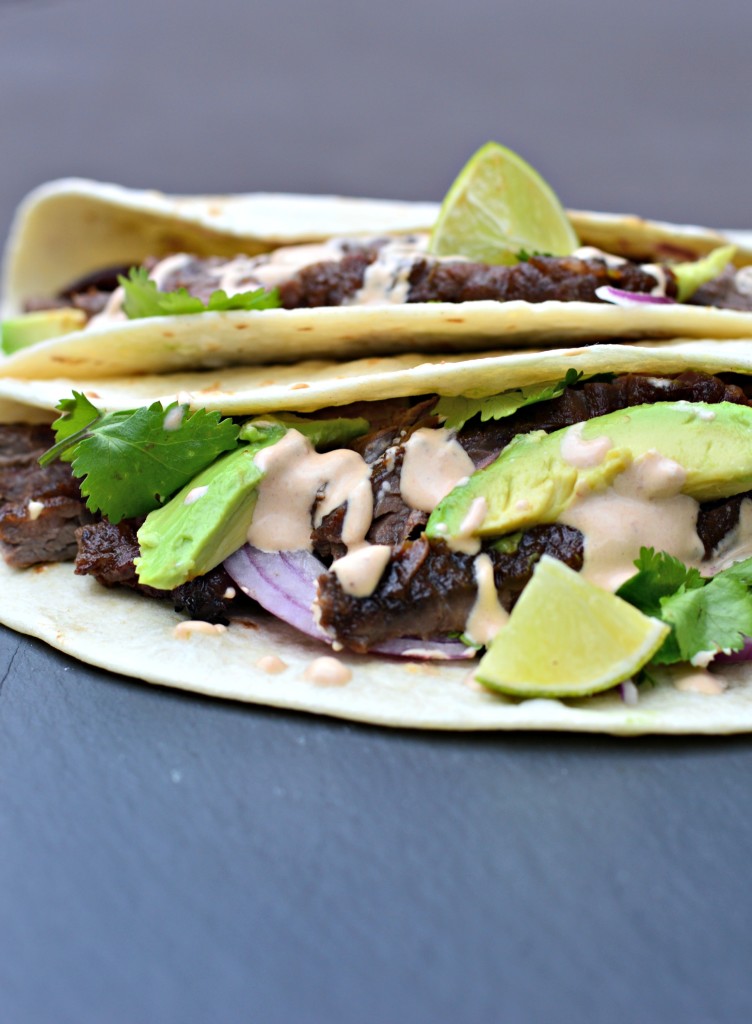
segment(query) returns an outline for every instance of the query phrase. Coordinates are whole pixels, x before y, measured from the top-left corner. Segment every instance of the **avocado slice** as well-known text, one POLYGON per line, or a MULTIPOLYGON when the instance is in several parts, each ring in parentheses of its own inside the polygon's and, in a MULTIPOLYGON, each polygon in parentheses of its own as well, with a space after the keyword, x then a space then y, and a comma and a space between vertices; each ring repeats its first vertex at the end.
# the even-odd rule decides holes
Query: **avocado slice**
POLYGON ((137 533, 141 554, 135 560, 140 583, 160 589, 170 590, 195 577, 207 572, 245 544, 257 499, 257 488, 264 474, 255 464, 254 457, 262 449, 276 443, 291 429, 299 430, 317 448, 341 444, 368 431, 368 421, 361 418, 345 418, 306 420, 289 414, 259 417, 246 422, 240 429, 239 440, 248 444, 220 458, 194 478, 167 503, 149 514, 137 533))
POLYGON ((1 348, 4 353, 9 355, 23 348, 82 329, 86 323, 86 315, 82 310, 71 308, 60 308, 40 311, 5 320, 0 325, 1 348))
POLYGON ((280 439, 287 430, 280 426, 269 430, 263 440, 247 445, 221 457, 192 480, 165 505, 149 514, 137 534, 141 553, 135 560, 140 583, 160 589, 170 590, 195 577, 207 572, 245 544, 257 498, 257 487, 264 474, 253 462, 257 452, 280 439))
POLYGON ((296 429, 307 438, 316 449, 343 446, 355 438, 368 432, 370 426, 369 421, 363 418, 306 419, 291 413, 275 415, 271 414, 265 417, 259 417, 244 424, 240 432, 240 439, 252 442, 256 441, 271 426, 281 426, 287 429, 296 429))
POLYGON ((677 302, 687 302, 701 286, 719 276, 733 259, 736 252, 736 247, 731 245, 716 248, 703 258, 694 261, 669 265, 677 284, 677 302))
POLYGON ((605 489, 633 460, 653 450, 681 465, 687 473, 681 492, 702 501, 732 496, 752 488, 752 408, 727 402, 717 404, 676 402, 631 407, 547 434, 540 430, 516 438, 491 465, 473 474, 468 482, 453 489, 431 514, 425 532, 431 538, 465 537, 467 522, 473 522, 472 536, 501 535, 557 520, 578 494, 605 489), (574 430, 580 434, 578 443, 602 441, 600 460, 585 466, 586 460, 564 458, 562 443, 569 432, 574 430), (477 499, 484 499, 480 516, 467 516, 477 499))

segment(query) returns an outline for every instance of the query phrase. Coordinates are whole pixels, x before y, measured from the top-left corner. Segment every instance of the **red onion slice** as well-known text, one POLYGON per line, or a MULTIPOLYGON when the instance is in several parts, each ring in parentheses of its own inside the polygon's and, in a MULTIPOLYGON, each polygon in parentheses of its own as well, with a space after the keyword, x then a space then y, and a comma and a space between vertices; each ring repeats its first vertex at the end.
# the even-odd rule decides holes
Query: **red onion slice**
MULTIPOLYGON (((325 565, 311 553, 303 550, 290 552, 265 552, 248 544, 225 559, 224 567, 243 592, 276 617, 308 635, 331 645, 333 640, 321 628, 315 620, 312 608, 317 592, 317 578, 327 570, 325 565)), ((372 647, 374 653, 418 659, 454 660, 474 658, 476 651, 458 641, 445 639, 425 640, 409 638, 397 638, 372 647)))
POLYGON ((443 639, 424 640, 412 638, 398 638, 386 641, 370 649, 375 653, 393 656, 405 657, 415 660, 464 660, 474 658, 478 652, 475 648, 466 645, 457 640, 443 639))
POLYGON ((713 666, 728 664, 734 664, 748 661, 752 661, 752 638, 747 637, 743 647, 739 650, 726 653, 721 652, 715 656, 712 662, 713 666))
POLYGON ((662 296, 645 293, 632 292, 610 286, 605 285, 596 289, 595 294, 602 301, 625 307, 640 305, 658 305, 677 304, 675 300, 667 296, 662 296))
POLYGON ((225 560, 224 567, 245 594, 259 603, 265 610, 310 636, 331 644, 330 640, 313 618, 312 607, 316 594, 316 581, 319 575, 326 570, 324 565, 308 551, 284 552, 265 552, 250 545, 246 545, 225 560))

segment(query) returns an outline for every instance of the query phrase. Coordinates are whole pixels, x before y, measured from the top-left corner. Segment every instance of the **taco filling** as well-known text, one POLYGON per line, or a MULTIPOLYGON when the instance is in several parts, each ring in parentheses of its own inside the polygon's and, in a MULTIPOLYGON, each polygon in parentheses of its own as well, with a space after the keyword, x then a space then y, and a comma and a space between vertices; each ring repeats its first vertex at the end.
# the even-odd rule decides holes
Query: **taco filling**
POLYGON ((37 458, 55 438, 49 427, 4 427, 0 444, 0 536, 6 560, 15 567, 75 557, 75 573, 92 576, 104 585, 134 588, 153 598, 168 598, 192 619, 225 624, 251 601, 335 650, 440 659, 472 657, 501 631, 539 563, 546 555, 658 617, 663 607, 672 631, 656 660, 707 665, 724 652, 744 650, 752 618, 745 562, 752 553, 752 381, 741 375, 686 372, 677 376, 605 375, 585 380, 570 372, 565 379, 482 399, 426 397, 360 403, 303 416, 283 414, 236 422, 179 405, 100 416, 82 395, 63 403, 53 452, 73 462, 37 458), (710 602, 736 588, 733 615, 713 624, 713 608, 699 607, 703 626, 688 627, 669 600, 695 590, 710 602), (156 444, 177 443, 168 478, 147 477, 144 466, 156 444), (663 580, 650 606, 641 581, 646 576, 663 580), (120 464, 112 458, 117 449, 128 453, 120 464))
POLYGON ((251 227, 264 212, 263 196, 230 197, 225 203, 203 199, 167 202, 144 196, 102 186, 70 192, 63 182, 29 198, 19 213, 6 259, 2 346, 6 375, 41 377, 67 370, 69 376, 101 376, 258 362, 403 351, 405 344, 431 352, 518 344, 587 343, 606 337, 746 337, 750 329, 744 314, 752 311, 751 251, 716 232, 660 224, 631 217, 566 212, 548 184, 521 157, 497 143, 488 143, 474 154, 451 185, 430 229, 425 209, 415 208, 412 230, 404 229, 406 210, 381 211, 382 231, 351 207, 352 223, 340 225, 338 200, 318 198, 326 215, 315 233, 298 224, 300 200, 271 204, 287 237, 305 244, 281 244, 279 230, 263 241, 251 227), (23 351, 41 341, 58 341, 32 353, 23 351), (330 217, 342 230, 321 232, 330 217))
POLYGON ((260 256, 225 259, 220 257, 200 258, 183 252, 158 260, 148 260, 141 268, 118 267, 102 270, 70 283, 52 298, 35 297, 25 302, 26 312, 68 308, 81 312, 83 321, 97 326, 160 313, 158 291, 173 296, 192 296, 207 307, 217 291, 231 297, 267 292, 268 309, 276 303, 287 310, 318 307, 429 303, 461 303, 479 301, 543 303, 549 301, 624 304, 688 302, 697 305, 752 311, 752 285, 748 267, 737 270, 730 264, 734 247, 721 247, 704 259, 684 264, 637 262, 587 246, 561 257, 522 253, 515 265, 489 265, 458 257, 441 258, 428 254, 429 235, 413 235, 390 239, 358 240, 336 239, 321 244, 286 247, 260 256))

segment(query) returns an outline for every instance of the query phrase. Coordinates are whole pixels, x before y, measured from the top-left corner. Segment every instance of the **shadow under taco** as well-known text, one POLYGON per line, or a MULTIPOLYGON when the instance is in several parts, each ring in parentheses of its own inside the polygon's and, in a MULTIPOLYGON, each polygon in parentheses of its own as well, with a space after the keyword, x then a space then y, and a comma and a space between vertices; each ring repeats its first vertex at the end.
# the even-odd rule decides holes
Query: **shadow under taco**
POLYGON ((527 242, 524 228, 506 248, 480 261, 477 247, 460 241, 449 252, 435 241, 455 182, 441 211, 434 205, 319 196, 245 195, 225 197, 174 197, 73 179, 42 185, 21 204, 7 248, 4 273, 2 374, 32 379, 176 372, 187 369, 414 352, 443 353, 588 344, 609 339, 696 337, 737 338, 752 335, 752 249, 745 234, 650 222, 635 217, 563 211, 550 193, 565 236, 552 253, 527 242))
POLYGON ((389 725, 449 729, 567 729, 632 734, 651 732, 736 733, 752 729, 752 680, 747 661, 752 620, 752 351, 746 342, 636 346, 625 344, 425 362, 422 356, 228 370, 126 380, 81 380, 66 397, 63 381, 1 380, 5 417, 36 419, 63 399, 53 431, 44 424, 5 426, 0 444, 0 537, 5 555, 0 619, 79 658, 121 674, 207 694, 389 725), (591 694, 574 696, 564 669, 554 685, 511 687, 491 655, 518 627, 523 602, 554 561, 565 574, 566 604, 542 601, 527 660, 571 666, 604 659, 610 641, 600 626, 602 602, 615 609, 617 641, 637 625, 650 639, 629 678, 603 676, 591 694), (568 624, 581 599, 570 577, 587 587, 585 611, 568 624))

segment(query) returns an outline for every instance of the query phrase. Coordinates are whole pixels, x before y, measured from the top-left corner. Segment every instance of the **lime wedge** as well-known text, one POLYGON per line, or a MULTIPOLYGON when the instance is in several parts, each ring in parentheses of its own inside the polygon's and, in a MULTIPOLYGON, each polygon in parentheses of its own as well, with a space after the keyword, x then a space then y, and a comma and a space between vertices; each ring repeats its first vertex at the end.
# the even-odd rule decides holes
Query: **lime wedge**
POLYGON ((579 246, 578 239, 561 204, 552 189, 532 167, 514 152, 495 142, 489 142, 479 149, 469 160, 452 185, 444 200, 429 243, 429 252, 438 256, 461 256, 477 262, 510 265, 516 263, 520 252, 568 255, 579 246))
POLYGON ((656 654, 670 628, 659 620, 648 617, 620 598, 590 583, 558 560, 544 555, 516 605, 506 626, 498 633, 476 671, 476 679, 494 690, 521 697, 579 697, 605 690, 631 677, 656 654))

